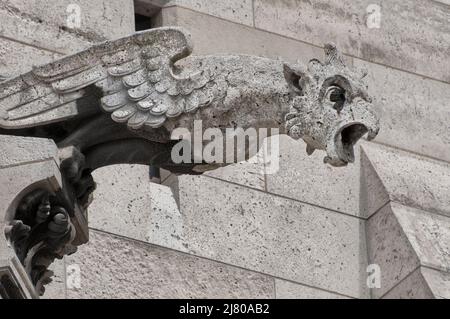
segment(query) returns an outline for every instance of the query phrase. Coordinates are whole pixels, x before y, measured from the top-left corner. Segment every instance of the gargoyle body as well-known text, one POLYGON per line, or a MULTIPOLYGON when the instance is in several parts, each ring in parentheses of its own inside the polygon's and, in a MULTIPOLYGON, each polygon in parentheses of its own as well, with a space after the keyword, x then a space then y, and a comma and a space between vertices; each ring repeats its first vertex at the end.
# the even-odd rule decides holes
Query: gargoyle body
POLYGON ((119 163, 138 163, 159 166, 177 173, 195 173, 193 163, 173 163, 170 154, 175 141, 171 140, 171 133, 180 126, 192 131, 194 120, 202 120, 202 128, 274 128, 295 138, 303 138, 308 145, 308 153, 316 149, 326 150, 325 162, 337 167, 354 161, 353 146, 367 131, 371 139, 378 133, 378 120, 373 110, 365 86, 361 81, 363 75, 348 69, 334 46, 327 44, 325 64, 313 59, 307 67, 300 65, 291 66, 280 61, 250 56, 222 56, 188 57, 192 50, 189 34, 179 28, 161 28, 138 33, 129 37, 96 45, 87 50, 34 69, 28 73, 0 83, 0 134, 15 134, 51 138, 56 142, 61 150, 62 166, 79 199, 89 193, 93 182, 89 172, 99 167, 119 163))

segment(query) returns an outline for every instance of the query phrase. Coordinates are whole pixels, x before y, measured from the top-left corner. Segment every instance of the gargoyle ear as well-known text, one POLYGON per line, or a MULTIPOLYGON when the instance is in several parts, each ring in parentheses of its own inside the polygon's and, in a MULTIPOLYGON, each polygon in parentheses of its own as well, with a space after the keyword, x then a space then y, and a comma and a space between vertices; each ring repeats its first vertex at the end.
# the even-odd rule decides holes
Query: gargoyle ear
POLYGON ((325 44, 324 49, 326 57, 326 64, 329 64, 334 65, 338 67, 345 67, 344 59, 343 59, 342 55, 335 44, 333 43, 329 43, 325 44))
POLYGON ((306 79, 306 72, 305 68, 300 65, 290 65, 286 63, 284 65, 284 75, 287 82, 289 86, 293 91, 299 95, 303 95, 304 93, 304 83, 306 79))

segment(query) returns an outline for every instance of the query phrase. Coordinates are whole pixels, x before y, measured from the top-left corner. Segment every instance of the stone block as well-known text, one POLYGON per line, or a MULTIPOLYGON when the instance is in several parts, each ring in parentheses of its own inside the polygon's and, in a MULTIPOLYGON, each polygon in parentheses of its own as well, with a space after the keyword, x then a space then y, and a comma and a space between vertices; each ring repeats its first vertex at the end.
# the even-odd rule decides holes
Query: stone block
POLYGON ((152 184, 151 187, 151 211, 149 217, 149 223, 146 229, 146 234, 145 241, 164 247, 170 247, 179 251, 188 252, 187 247, 184 243, 180 241, 179 234, 183 232, 183 219, 171 188, 167 186, 152 184))
POLYGON ((362 61, 354 58, 354 66, 360 68, 365 68, 369 71, 366 79, 369 89, 369 93, 381 115, 380 126, 380 131, 375 141, 388 145, 450 162, 450 112, 448 112, 448 102, 450 98, 450 85, 442 82, 429 79, 379 65, 362 61))
POLYGON ((229 0, 225 1, 221 0, 137 0, 137 8, 145 8, 145 6, 155 7, 159 8, 176 6, 207 14, 237 23, 252 26, 253 24, 253 7, 252 0, 229 0))
POLYGON ((380 270, 380 288, 373 288, 371 292, 373 297, 378 298, 382 297, 387 292, 398 284, 415 270, 420 265, 420 261, 411 246, 408 237, 406 236, 402 227, 398 221, 390 205, 386 205, 368 220, 366 224, 367 247, 368 253, 368 263, 378 265, 380 270))
POLYGON ((6 78, 11 77, 30 71, 33 66, 47 63, 52 61, 61 56, 60 54, 39 49, 13 41, 0 38, 0 75, 6 78))
POLYGON ((356 162, 345 167, 332 167, 323 163, 323 157, 326 156, 325 152, 317 151, 309 157, 306 152, 306 144, 301 140, 296 141, 283 134, 280 138, 280 168, 277 174, 270 174, 266 176, 267 182, 267 191, 271 193, 277 194, 304 202, 309 203, 347 214, 359 216, 359 175, 360 165, 359 146, 355 147, 355 154, 356 162))
POLYGON ((194 54, 198 55, 219 54, 249 54, 266 57, 273 58, 281 57, 287 61, 294 62, 299 59, 306 62, 313 58, 322 57, 324 53, 322 49, 297 41, 252 28, 247 26, 237 24, 211 16, 189 10, 179 7, 170 7, 162 10, 160 19, 163 26, 174 25, 184 27, 191 33, 194 46, 194 54))
MULTIPOLYGON (((58 190, 62 184, 57 159, 57 153, 55 144, 46 139, 17 137, 11 136, 0 136, 0 149, 4 150, 0 159, 0 229, 5 231, 9 221, 13 219, 18 205, 24 194, 36 188, 43 188, 53 191, 58 190), (35 150, 34 154, 31 150, 35 150)), ((8 297, 17 298, 37 298, 38 295, 31 282, 25 270, 3 234, 0 239, 0 275, 3 281, 6 277, 11 282, 8 286, 13 286, 17 287, 16 292, 8 297)))
POLYGON ((414 0, 393 0, 388 3, 380 3, 377 8, 372 0, 352 1, 348 0, 340 1, 315 0, 311 1, 297 0, 277 1, 255 0, 254 5, 255 27, 321 46, 327 42, 335 42, 345 53, 369 61, 382 64, 445 81, 450 82, 449 66, 450 36, 450 13, 447 6, 435 1, 418 3, 414 0))
POLYGON ((433 294, 427 285, 426 281, 424 279, 420 268, 418 268, 392 289, 383 296, 382 299, 432 299, 434 298, 433 294))
POLYGON ((360 182, 360 216, 364 218, 368 218, 369 217, 391 201, 388 193, 382 181, 374 168, 364 152, 361 150, 361 159, 360 182))
POLYGON ((230 0, 226 1, 220 0, 176 0, 169 2, 172 4, 188 8, 197 11, 222 18, 226 20, 234 22, 251 26, 253 25, 253 13, 252 0, 230 0))
POLYGON ((134 8, 132 0, 100 0, 96 1, 84 0, 51 0, 43 2, 38 0, 5 0, 0 7, 27 21, 35 22, 48 25, 59 30, 68 31, 84 39, 97 42, 109 39, 121 37, 129 34, 134 31, 134 8), (74 16, 79 13, 80 26, 71 26, 70 22, 75 21, 74 16))
POLYGON ((29 137, 19 137, 3 135, 0 135, 0 143, 2 151, 0 155, 0 168, 1 168, 26 164, 31 162, 51 160, 57 160, 57 152, 58 152, 56 144, 52 140, 44 139, 40 139, 29 137))
POLYGON ((450 272, 450 217, 440 215, 418 210, 413 208, 393 203, 391 203, 392 210, 415 253, 419 258, 421 265, 450 272))
POLYGON ((350 299, 348 297, 327 291, 294 283, 279 279, 275 279, 276 298, 279 299, 350 299))
POLYGON ((139 240, 145 240, 149 226, 150 220, 151 184, 149 174, 149 167, 142 165, 114 165, 97 169, 93 174, 94 179, 97 184, 97 188, 94 193, 94 199, 89 208, 89 226, 92 228, 139 240))
POLYGON ((49 270, 53 271, 54 275, 52 277, 52 282, 45 286, 45 292, 41 299, 66 299, 66 272, 64 259, 60 260, 56 260, 51 266, 50 264, 49 270))
POLYGON ((273 278, 260 274, 205 259, 199 258, 175 251, 121 238, 115 236, 92 231, 91 240, 88 244, 81 247, 77 253, 67 258, 67 266, 72 265, 79 267, 81 279, 79 288, 67 289, 68 298, 171 298, 274 298, 274 285, 273 278))
MULTIPOLYGON (((38 19, 29 18, 22 16, 16 12, 8 10, 0 5, 0 17, 3 26, 0 30, 0 36, 10 40, 19 41, 24 47, 31 46, 27 50, 33 50, 38 51, 42 49, 49 55, 51 54, 59 56, 63 54, 73 53, 87 47, 94 42, 93 40, 82 37, 70 32, 66 29, 62 29, 45 23, 38 19)), ((40 61, 32 61, 32 59, 24 59, 25 65, 31 62, 35 64, 44 64, 40 61)))
POLYGON ((261 152, 249 160, 219 168, 211 171, 206 172, 205 175, 209 176, 234 183, 261 190, 265 190, 266 186, 264 164, 264 158, 262 152, 261 152))
POLYGON ((170 227, 159 226, 156 231, 167 238, 165 242, 175 246, 169 248, 176 248, 183 244, 186 252, 296 282, 315 286, 349 296, 358 297, 365 296, 367 290, 360 283, 365 282, 366 256, 362 221, 358 218, 342 214, 236 185, 205 177, 180 176, 178 180, 178 195, 181 209, 180 220, 167 222, 170 227), (174 234, 172 226, 175 222, 179 227, 174 234))
POLYGON ((391 200, 407 206, 415 207, 422 210, 450 216, 450 196, 448 196, 450 188, 450 164, 420 156, 410 153, 387 147, 373 143, 365 143, 362 147, 364 153, 381 180, 391 200))
POLYGON ((435 298, 450 299, 450 272, 439 271, 431 268, 422 267, 421 272, 423 276, 426 281, 428 286, 432 292, 435 298))
POLYGON ((411 274, 395 287, 384 296, 383 299, 450 299, 450 273, 437 270, 425 267, 420 267, 411 274))

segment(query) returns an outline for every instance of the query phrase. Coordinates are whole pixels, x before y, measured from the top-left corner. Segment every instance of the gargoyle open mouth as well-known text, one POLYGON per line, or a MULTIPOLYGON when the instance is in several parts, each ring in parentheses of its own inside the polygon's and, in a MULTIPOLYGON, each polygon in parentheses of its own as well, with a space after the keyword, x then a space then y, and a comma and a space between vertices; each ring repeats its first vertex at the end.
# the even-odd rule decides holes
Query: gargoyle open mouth
POLYGON ((338 145, 337 146, 337 152, 340 159, 341 160, 346 163, 353 163, 355 159, 354 150, 354 146, 359 140, 361 138, 369 131, 365 125, 358 123, 354 123, 356 124, 351 124, 342 128, 338 133, 337 137, 336 137, 338 145))

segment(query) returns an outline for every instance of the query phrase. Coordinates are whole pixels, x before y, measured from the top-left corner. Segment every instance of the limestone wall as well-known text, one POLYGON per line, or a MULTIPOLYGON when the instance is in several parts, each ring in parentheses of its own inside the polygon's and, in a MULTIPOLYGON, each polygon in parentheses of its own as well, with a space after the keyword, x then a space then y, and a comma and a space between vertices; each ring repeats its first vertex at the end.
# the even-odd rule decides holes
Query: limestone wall
MULTIPOLYGON (((102 168, 95 173, 98 186, 89 216, 91 241, 59 266, 58 279, 48 290, 47 297, 86 298, 124 297, 165 298, 189 297, 242 298, 376 298, 450 297, 450 110, 450 60, 450 6, 446 1, 430 0, 420 2, 393 0, 380 2, 369 0, 348 1, 254 0, 175 0, 170 2, 151 20, 158 25, 176 25, 186 27, 192 34, 196 54, 253 54, 292 61, 323 57, 323 43, 334 41, 344 51, 348 64, 368 69, 369 90, 382 116, 381 131, 374 143, 362 142, 357 149, 357 162, 344 168, 333 168, 322 164, 323 154, 306 155, 305 143, 285 137, 281 139, 280 170, 275 174, 266 174, 264 164, 258 160, 237 164, 196 177, 163 175, 161 185, 150 182, 148 168, 143 166, 102 168), (367 285, 367 266, 373 264, 380 266, 381 288, 370 289, 367 285), (371 4, 381 4, 380 28, 368 28, 367 23, 373 13, 367 11, 371 4)), ((3 0, 0 5, 1 31, 0 73, 19 73, 36 63, 43 63, 103 39, 132 33, 134 15, 131 1, 118 0, 74 1, 47 1, 44 7, 36 1, 3 0), (64 27, 65 8, 69 2, 79 4, 84 15, 81 30, 74 31, 64 27)), ((165 1, 139 0, 140 7, 145 3, 165 1)))

